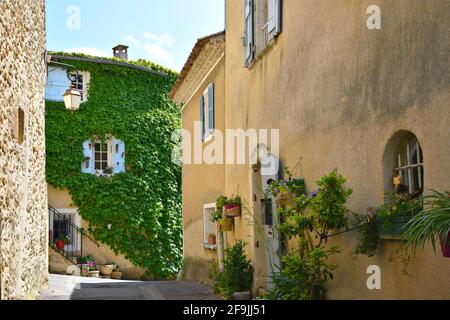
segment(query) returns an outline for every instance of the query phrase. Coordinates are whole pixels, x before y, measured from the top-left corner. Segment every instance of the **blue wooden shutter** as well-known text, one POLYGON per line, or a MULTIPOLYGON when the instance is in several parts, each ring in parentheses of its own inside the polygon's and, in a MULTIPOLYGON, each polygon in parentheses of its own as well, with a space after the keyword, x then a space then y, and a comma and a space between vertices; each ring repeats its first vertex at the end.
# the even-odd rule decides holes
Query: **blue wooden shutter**
POLYGON ((84 160, 82 164, 81 165, 81 172, 84 173, 89 174, 93 174, 95 171, 93 153, 94 155, 93 149, 94 147, 91 140, 86 140, 83 144, 83 152, 84 160))
POLYGON ((212 133, 215 128, 215 88, 214 83, 213 83, 209 85, 208 90, 208 122, 209 120, 208 128, 209 132, 207 133, 212 133))
POLYGON ((201 139, 203 140, 205 136, 205 100, 203 94, 200 98, 200 116, 201 134, 201 139))
POLYGON ((114 174, 121 173, 125 173, 126 169, 125 168, 125 143, 122 141, 118 139, 113 139, 113 149, 114 167, 113 172, 114 174))

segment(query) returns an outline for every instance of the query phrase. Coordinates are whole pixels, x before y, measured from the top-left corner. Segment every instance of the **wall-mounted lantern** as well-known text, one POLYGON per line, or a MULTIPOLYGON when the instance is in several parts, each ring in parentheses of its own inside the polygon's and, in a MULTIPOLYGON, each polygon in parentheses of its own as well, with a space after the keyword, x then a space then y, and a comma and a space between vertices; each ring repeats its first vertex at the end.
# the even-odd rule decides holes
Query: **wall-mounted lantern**
POLYGON ((81 103, 82 97, 82 95, 80 91, 76 90, 74 85, 71 85, 69 89, 65 92, 64 97, 64 101, 66 109, 71 111, 75 111, 79 109, 81 103))

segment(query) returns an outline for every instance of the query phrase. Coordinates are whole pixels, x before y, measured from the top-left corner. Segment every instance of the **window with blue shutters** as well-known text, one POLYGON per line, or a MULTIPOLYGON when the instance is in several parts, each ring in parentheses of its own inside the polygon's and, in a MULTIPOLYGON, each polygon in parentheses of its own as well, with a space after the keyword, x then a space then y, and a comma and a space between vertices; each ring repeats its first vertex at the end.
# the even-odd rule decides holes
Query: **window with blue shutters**
POLYGON ((81 166, 81 172, 86 174, 107 175, 125 173, 126 169, 125 164, 125 143, 118 139, 112 138, 106 141, 94 140, 88 140, 83 143, 83 150, 84 160, 81 166))

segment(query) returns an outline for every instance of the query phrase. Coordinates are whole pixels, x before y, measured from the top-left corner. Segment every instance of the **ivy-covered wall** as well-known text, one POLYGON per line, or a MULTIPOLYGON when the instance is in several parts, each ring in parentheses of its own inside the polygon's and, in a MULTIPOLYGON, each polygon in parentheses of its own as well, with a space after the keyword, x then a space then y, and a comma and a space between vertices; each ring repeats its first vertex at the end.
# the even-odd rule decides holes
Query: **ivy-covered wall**
POLYGON ((171 162, 173 144, 171 137, 174 130, 180 127, 180 110, 168 99, 168 94, 178 75, 144 60, 137 63, 161 72, 168 72, 165 77, 125 67, 77 61, 60 61, 73 65, 80 71, 90 71, 89 98, 76 112, 67 111, 63 102, 46 102, 47 182, 55 188, 68 190, 83 219, 89 222, 91 234, 99 241, 109 246, 118 254, 124 254, 132 263, 145 269, 147 273, 159 277, 169 277, 180 270, 182 263, 181 168, 171 162), (126 146, 126 173, 107 177, 100 177, 81 173, 81 164, 83 160, 83 142, 96 136, 102 139, 110 133, 116 138, 124 141, 126 146))

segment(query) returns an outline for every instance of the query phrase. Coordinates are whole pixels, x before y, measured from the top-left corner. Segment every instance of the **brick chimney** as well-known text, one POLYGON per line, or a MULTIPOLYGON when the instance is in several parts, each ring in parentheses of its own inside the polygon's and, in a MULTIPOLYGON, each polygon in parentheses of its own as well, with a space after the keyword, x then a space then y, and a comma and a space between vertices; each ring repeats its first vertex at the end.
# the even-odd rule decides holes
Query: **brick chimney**
POLYGON ((128 48, 130 47, 123 45, 119 45, 113 48, 113 54, 115 58, 119 58, 121 59, 128 60, 128 48))

